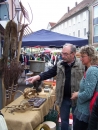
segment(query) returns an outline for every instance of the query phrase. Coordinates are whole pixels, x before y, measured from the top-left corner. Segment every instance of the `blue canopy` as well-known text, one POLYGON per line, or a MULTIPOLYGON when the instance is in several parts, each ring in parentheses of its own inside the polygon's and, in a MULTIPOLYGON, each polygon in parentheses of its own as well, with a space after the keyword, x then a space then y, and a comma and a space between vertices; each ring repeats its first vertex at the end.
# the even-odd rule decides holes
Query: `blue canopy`
POLYGON ((79 38, 71 36, 58 33, 47 30, 42 29, 42 30, 37 31, 28 35, 24 37, 23 38, 22 43, 22 47, 26 46, 30 46, 31 47, 39 45, 42 46, 48 46, 52 45, 57 46, 61 46, 65 44, 66 43, 71 43, 75 45, 80 47, 81 46, 88 44, 88 40, 86 39, 79 38))

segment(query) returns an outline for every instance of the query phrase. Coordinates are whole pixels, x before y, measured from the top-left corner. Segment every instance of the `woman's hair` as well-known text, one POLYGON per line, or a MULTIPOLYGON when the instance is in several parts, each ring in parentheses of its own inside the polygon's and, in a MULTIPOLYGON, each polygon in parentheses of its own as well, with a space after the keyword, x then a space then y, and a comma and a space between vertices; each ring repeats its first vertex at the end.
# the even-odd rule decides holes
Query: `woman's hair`
POLYGON ((91 64, 92 65, 98 65, 98 52, 96 50, 96 55, 92 57, 91 64))
POLYGON ((88 45, 81 47, 80 52, 80 54, 87 54, 91 59, 91 63, 92 65, 97 64, 98 64, 98 52, 96 51, 94 46, 91 46, 88 45))

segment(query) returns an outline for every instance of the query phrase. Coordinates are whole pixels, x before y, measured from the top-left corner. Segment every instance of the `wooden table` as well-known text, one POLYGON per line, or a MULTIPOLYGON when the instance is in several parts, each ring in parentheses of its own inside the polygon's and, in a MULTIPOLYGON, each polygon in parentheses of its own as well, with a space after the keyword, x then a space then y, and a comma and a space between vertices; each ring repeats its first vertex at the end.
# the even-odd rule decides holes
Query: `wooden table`
MULTIPOLYGON (((21 111, 15 112, 13 113, 15 114, 9 113, 8 109, 5 113, 6 108, 4 108, 0 111, 4 114, 4 117, 6 121, 8 129, 9 130, 35 130, 33 129, 39 125, 39 124, 43 122, 44 118, 44 116, 48 114, 49 110, 49 109, 53 107, 53 104, 55 100, 55 88, 49 93, 45 93, 43 90, 40 94, 39 92, 39 97, 43 97, 48 99, 38 108, 34 108, 33 111, 29 109, 25 111, 19 112, 21 111)), ((8 105, 9 106, 15 105, 19 105, 19 104, 24 98, 25 97, 21 96, 8 105)))

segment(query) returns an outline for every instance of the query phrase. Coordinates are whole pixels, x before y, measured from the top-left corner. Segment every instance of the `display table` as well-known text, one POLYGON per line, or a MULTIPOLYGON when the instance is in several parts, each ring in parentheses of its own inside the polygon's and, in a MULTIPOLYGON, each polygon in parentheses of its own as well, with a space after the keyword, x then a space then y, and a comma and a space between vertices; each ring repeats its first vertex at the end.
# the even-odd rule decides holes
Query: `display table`
MULTIPOLYGON (((3 108, 1 111, 3 114, 7 124, 8 130, 35 130, 33 129, 39 125, 39 124, 43 122, 44 118, 44 116, 48 114, 49 110, 49 109, 53 107, 53 104, 55 100, 55 94, 54 96, 55 92, 54 92, 55 90, 55 86, 50 92, 50 93, 47 92, 46 94, 43 90, 40 94, 39 92, 39 97, 43 97, 48 99, 38 108, 34 108, 33 111, 29 109, 25 111, 19 112, 21 111, 15 112, 13 113, 15 114, 9 113, 9 111, 8 109, 5 113, 6 108, 3 108)), ((21 96, 8 105, 9 106, 15 105, 19 105, 19 104, 24 98, 25 97, 21 96)))

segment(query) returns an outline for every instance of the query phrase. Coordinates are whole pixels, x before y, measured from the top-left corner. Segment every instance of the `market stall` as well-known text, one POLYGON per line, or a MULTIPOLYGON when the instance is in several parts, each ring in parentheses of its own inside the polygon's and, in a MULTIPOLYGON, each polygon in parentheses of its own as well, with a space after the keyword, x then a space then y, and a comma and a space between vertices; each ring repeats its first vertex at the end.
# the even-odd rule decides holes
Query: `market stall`
MULTIPOLYGON (((36 127, 41 123, 44 121, 44 116, 48 114, 49 110, 50 109, 52 108, 55 100, 55 88, 54 86, 48 94, 48 92, 44 92, 44 90, 40 93, 39 93, 38 97, 46 98, 46 101, 38 108, 29 109, 22 111, 21 110, 15 111, 11 113, 10 114, 11 110, 10 112, 11 109, 6 109, 6 107, 4 108, 0 111, 3 113, 3 114, 7 124, 8 130, 32 130, 36 127)), ((19 104, 24 98, 25 97, 21 96, 15 100, 7 106, 8 107, 15 105, 19 105, 19 104)))
POLYGON ((68 35, 58 33, 43 29, 38 31, 37 31, 30 34, 24 37, 23 36, 22 43, 22 47, 26 47, 27 46, 31 47, 36 46, 56 46, 54 47, 58 46, 61 46, 65 44, 66 43, 71 43, 75 45, 80 47, 88 44, 88 39, 86 39, 75 37, 68 35))

